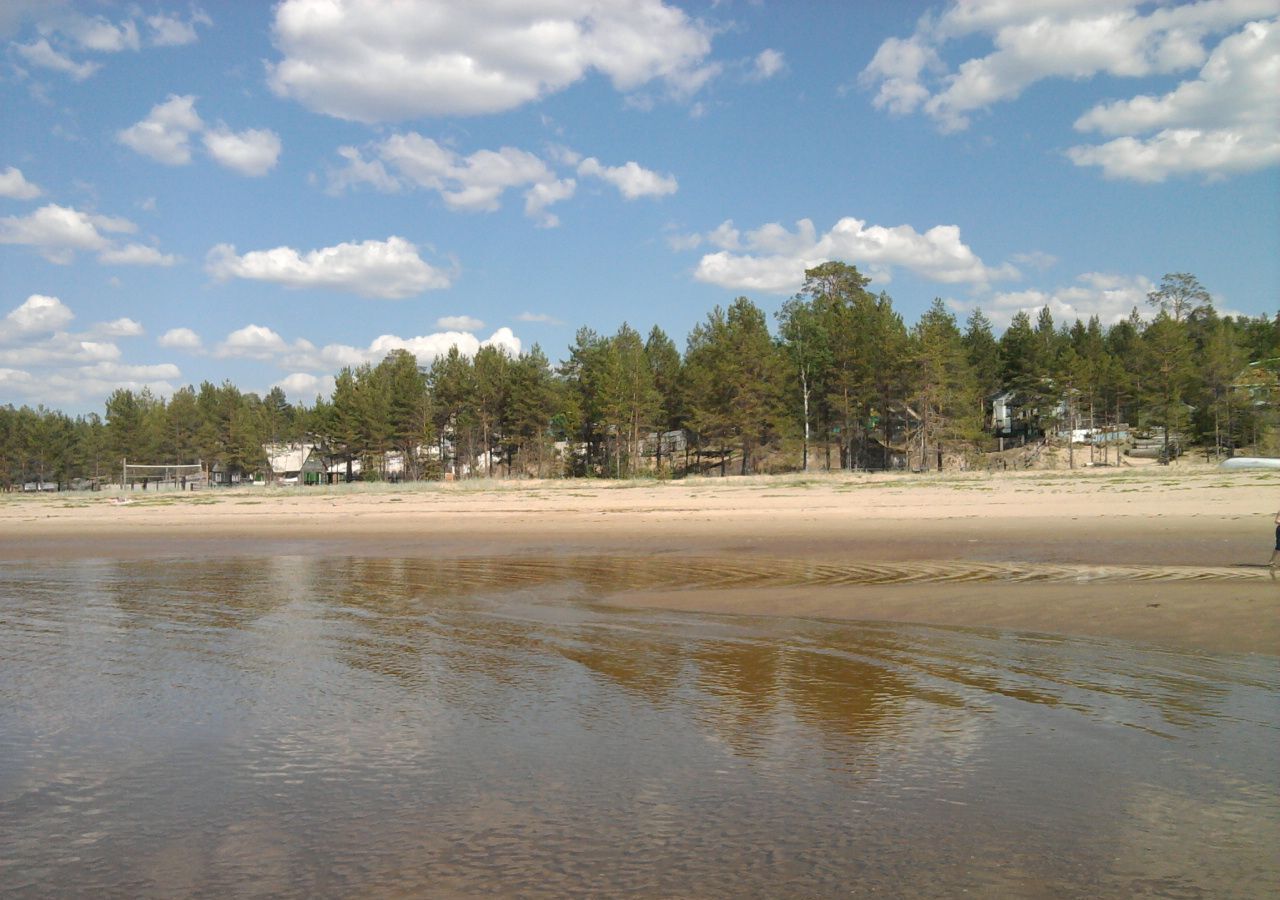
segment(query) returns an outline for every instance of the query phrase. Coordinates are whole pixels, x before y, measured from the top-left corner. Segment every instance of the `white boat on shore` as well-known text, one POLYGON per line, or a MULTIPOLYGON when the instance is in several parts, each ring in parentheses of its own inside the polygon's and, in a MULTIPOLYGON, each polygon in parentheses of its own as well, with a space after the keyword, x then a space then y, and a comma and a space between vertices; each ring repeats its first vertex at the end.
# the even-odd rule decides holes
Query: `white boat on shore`
POLYGON ((1218 468, 1231 470, 1242 469, 1280 469, 1280 458, 1248 457, 1234 457, 1221 462, 1218 468))

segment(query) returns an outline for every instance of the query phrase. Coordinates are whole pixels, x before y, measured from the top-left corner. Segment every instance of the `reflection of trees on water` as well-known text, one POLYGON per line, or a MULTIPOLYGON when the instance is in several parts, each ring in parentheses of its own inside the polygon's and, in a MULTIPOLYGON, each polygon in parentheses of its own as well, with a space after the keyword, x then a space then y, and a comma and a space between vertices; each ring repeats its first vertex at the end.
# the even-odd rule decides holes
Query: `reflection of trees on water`
POLYGON ((546 659, 545 637, 527 621, 494 615, 485 596, 529 587, 528 579, 506 572, 493 579, 477 578, 471 567, 454 566, 448 561, 391 560, 347 558, 326 561, 320 586, 327 602, 320 613, 331 626, 335 658, 352 669, 395 680, 403 687, 483 718, 500 718, 515 697, 495 688, 523 691, 551 666, 546 659))
MULTIPOLYGON (((87 562, 60 567, 58 591, 101 606, 113 626, 125 631, 178 626, 177 633, 202 642, 217 634, 261 632, 298 652, 333 655, 348 666, 413 687, 427 684, 462 703, 499 701, 474 683, 475 675, 514 689, 539 681, 564 659, 653 703, 666 702, 680 689, 685 665, 692 667, 697 685, 717 702, 707 718, 726 739, 751 747, 775 724, 780 702, 797 721, 851 737, 883 725, 888 698, 908 696, 955 706, 963 697, 1001 696, 1039 706, 1068 706, 1085 714, 1128 716, 1139 706, 1150 723, 1196 727, 1230 709, 1233 685, 1211 658, 1164 654, 1156 665, 1137 647, 1119 653, 1093 642, 964 632, 926 643, 860 630, 849 657, 820 658, 816 648, 780 652, 777 640, 729 642, 677 641, 655 632, 616 633, 603 627, 584 631, 583 606, 565 601, 593 599, 617 590, 768 577, 769 561, 712 563, 679 558, 575 557, 422 560, 287 557, 87 562), (560 620, 517 608, 525 600, 542 610, 573 609, 560 620), (318 627, 293 633, 311 619, 318 627)), ((825 627, 810 635, 832 650, 833 631, 825 627)))
POLYGON ((743 756, 759 756, 765 743, 802 725, 825 737, 836 738, 833 745, 847 752, 851 742, 868 741, 891 733, 900 716, 903 704, 917 694, 912 684, 884 665, 869 663, 826 647, 793 647, 771 639, 705 642, 695 653, 698 687, 711 700, 702 711, 702 718, 727 745, 743 756))
POLYGON ((589 641, 574 641, 562 643, 558 648, 559 655, 580 665, 592 674, 638 695, 656 706, 666 702, 677 692, 681 682, 683 655, 677 647, 667 640, 633 632, 622 634, 606 631, 593 631, 589 641))
POLYGON ((757 757, 762 754, 762 747, 778 726, 773 717, 779 698, 779 670, 781 666, 781 653, 776 645, 766 641, 719 641, 701 642, 692 653, 696 669, 695 679, 700 692, 710 700, 699 708, 699 720, 739 756, 757 757))
POLYGON ((292 557, 278 557, 221 559, 216 561, 190 560, 133 560, 114 562, 92 575, 95 585, 120 612, 115 624, 124 629, 146 628, 167 624, 234 630, 242 630, 291 602, 306 586, 299 583, 299 574, 304 571, 292 557))
POLYGON ((914 686, 882 664, 869 664, 841 652, 823 650, 788 655, 784 673, 784 690, 797 718, 823 731, 860 741, 873 739, 893 731, 905 702, 916 695, 914 686))
POLYGON ((550 585, 559 586, 558 596, 581 594, 584 580, 615 585, 641 573, 642 561, 627 560, 616 569, 597 560, 588 568, 581 560, 500 561, 491 568, 471 562, 345 559, 328 561, 317 587, 333 601, 325 616, 343 620, 337 655, 345 664, 417 688, 427 686, 443 700, 474 712, 495 711, 502 698, 492 692, 492 685, 544 691, 558 659, 572 663, 593 678, 632 693, 657 707, 672 701, 686 684, 714 702, 698 704, 696 715, 727 744, 745 755, 759 750, 759 742, 780 726, 776 716, 845 737, 865 737, 883 729, 888 710, 911 694, 911 686, 887 668, 843 657, 820 658, 810 651, 784 650, 772 639, 724 640, 679 638, 657 627, 613 628, 576 614, 504 618, 491 612, 507 608, 513 596, 550 585), (475 682, 482 675, 491 686, 486 690, 475 682))
POLYGON ((1262 682, 1250 682, 1239 666, 1212 657, 1133 646, 1119 648, 1108 642, 1046 635, 998 634, 984 637, 974 633, 969 642, 949 645, 946 651, 932 656, 924 671, 989 695, 1001 695, 1023 702, 1052 707, 1065 706, 1083 714, 1149 726, 1209 727, 1215 718, 1229 714, 1235 690, 1262 686, 1262 682))

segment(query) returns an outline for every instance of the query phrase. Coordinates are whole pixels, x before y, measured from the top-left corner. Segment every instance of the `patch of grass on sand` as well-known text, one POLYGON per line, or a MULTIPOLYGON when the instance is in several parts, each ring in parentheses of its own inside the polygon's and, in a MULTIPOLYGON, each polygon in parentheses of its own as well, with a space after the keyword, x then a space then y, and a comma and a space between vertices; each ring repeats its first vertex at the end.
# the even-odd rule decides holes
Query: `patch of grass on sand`
POLYGON ((181 502, 178 498, 170 497, 131 497, 128 501, 129 505, 142 506, 171 506, 176 505, 181 502))

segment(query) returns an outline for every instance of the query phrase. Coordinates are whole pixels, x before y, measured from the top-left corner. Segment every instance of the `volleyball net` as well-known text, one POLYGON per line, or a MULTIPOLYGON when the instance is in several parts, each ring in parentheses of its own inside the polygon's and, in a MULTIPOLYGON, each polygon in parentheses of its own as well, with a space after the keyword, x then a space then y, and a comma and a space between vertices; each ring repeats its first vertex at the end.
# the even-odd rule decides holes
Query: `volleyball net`
POLYGON ((126 490, 191 490, 207 486, 207 478, 203 465, 199 463, 191 464, 135 464, 122 459, 122 488, 126 490))

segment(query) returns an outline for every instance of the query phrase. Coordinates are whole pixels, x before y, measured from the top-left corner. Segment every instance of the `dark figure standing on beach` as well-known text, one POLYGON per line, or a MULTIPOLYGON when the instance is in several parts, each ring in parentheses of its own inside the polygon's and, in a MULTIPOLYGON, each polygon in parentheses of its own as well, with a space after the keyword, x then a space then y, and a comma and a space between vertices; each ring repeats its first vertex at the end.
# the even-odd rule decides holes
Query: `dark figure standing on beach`
POLYGON ((1270 567, 1276 568, 1277 559, 1280 555, 1280 513, 1278 511, 1275 519, 1276 527, 1276 543, 1270 561, 1270 567))

